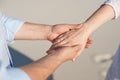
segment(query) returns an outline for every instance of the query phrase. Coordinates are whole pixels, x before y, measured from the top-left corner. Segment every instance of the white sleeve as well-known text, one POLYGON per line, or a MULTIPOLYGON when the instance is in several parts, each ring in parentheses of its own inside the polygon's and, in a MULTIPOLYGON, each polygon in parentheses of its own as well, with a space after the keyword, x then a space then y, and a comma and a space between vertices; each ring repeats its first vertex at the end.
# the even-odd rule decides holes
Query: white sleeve
POLYGON ((114 16, 115 19, 119 17, 120 15, 120 0, 106 0, 104 4, 108 4, 108 5, 112 6, 115 12, 115 18, 114 16))

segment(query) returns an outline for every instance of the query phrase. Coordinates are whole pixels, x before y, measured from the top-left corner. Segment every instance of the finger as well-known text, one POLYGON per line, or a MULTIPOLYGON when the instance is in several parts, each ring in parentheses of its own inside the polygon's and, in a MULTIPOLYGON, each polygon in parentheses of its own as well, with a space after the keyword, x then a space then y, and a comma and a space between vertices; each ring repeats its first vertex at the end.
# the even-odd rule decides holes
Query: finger
POLYGON ((88 42, 87 40, 87 44, 92 44, 93 42, 93 40, 89 40, 88 42))
POLYGON ((49 49, 48 51, 53 49, 56 48, 52 45, 49 49))
POLYGON ((76 59, 80 54, 80 49, 76 54, 72 60, 74 62, 76 59))
POLYGON ((52 45, 55 47, 60 46, 62 46, 69 43, 68 39, 67 41, 66 39, 67 38, 64 39, 58 43, 52 45))
POLYGON ((49 50, 46 52, 48 55, 54 53, 55 51, 56 50, 52 49, 50 50, 49 50))
MULTIPOLYGON (((57 47, 67 47, 65 46, 69 47, 74 46, 69 42, 68 42, 64 44, 59 46, 60 45, 52 45, 49 50, 54 49, 57 47)), ((77 43, 76 45, 78 45, 77 43)), ((75 45, 75 44, 74 43, 74 45, 75 45)))
POLYGON ((73 59, 74 62, 79 55, 80 55, 81 51, 78 51, 74 58, 73 59))
POLYGON ((84 24, 76 24, 78 25, 73 25, 69 26, 70 30, 76 30, 80 29, 83 25, 84 24))
POLYGON ((49 54, 53 53, 53 50, 55 54, 55 51, 59 51, 58 50, 63 48, 67 46, 57 46, 59 47, 55 47, 48 50, 47 53, 49 54))
POLYGON ((54 45, 53 47, 64 46, 69 46, 70 47, 76 45, 80 45, 78 43, 74 43, 74 44, 70 42, 66 41, 65 43, 62 43, 54 45))
POLYGON ((84 47, 86 48, 90 48, 90 44, 88 44, 84 47))
POLYGON ((90 48, 91 44, 93 44, 93 42, 94 41, 91 40, 87 41, 85 48, 90 48))
POLYGON ((53 43, 54 45, 61 42, 62 41, 66 38, 65 34, 60 35, 57 39, 55 39, 53 43))
POLYGON ((65 42, 67 43, 60 45, 63 46, 68 46, 79 45, 80 47, 80 44, 76 42, 74 43, 70 41, 71 42, 65 42))
POLYGON ((49 53, 49 51, 54 50, 54 46, 52 44, 51 46, 46 52, 48 55, 49 53))
POLYGON ((93 40, 89 38, 88 38, 87 42, 88 44, 92 44, 93 42, 93 40))
POLYGON ((90 47, 92 43, 91 42, 89 43, 90 42, 86 43, 85 48, 89 48, 90 47))
POLYGON ((50 49, 53 49, 57 47, 64 46, 66 45, 59 45, 61 46, 57 45, 52 45, 50 49))

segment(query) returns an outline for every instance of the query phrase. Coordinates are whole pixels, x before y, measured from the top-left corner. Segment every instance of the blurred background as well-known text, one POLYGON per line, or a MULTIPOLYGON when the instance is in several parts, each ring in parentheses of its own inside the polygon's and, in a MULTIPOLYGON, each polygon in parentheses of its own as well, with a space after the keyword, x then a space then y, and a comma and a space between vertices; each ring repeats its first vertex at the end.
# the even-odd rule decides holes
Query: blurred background
MULTIPOLYGON (((77 23, 77 24, 82 22, 86 20, 96 9, 100 7, 100 5, 105 1, 103 0, 0 0, 0 11, 11 17, 17 18, 20 19, 31 22, 45 24, 49 24, 54 25, 52 24, 69 23, 73 24, 77 23)), ((57 69, 53 75, 54 80, 104 80, 107 71, 112 61, 113 56, 115 53, 119 45, 120 39, 120 18, 116 20, 113 20, 104 25, 91 35, 91 36, 94 41, 94 43, 90 49, 86 49, 76 61, 77 62, 69 62, 65 63, 57 69)), ((16 66, 20 66, 29 63, 38 59, 46 55, 46 50, 48 50, 51 44, 50 42, 46 41, 16 41, 15 43, 10 45, 10 49, 12 53, 13 58, 15 61, 16 66)))

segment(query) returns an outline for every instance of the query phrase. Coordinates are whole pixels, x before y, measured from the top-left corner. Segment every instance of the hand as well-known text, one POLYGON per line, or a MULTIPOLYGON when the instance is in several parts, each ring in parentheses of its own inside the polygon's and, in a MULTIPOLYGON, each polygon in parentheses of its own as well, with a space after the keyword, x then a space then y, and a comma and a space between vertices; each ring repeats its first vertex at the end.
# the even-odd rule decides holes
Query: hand
POLYGON ((55 25, 51 28, 50 33, 48 36, 48 40, 52 42, 54 42, 55 39, 62 34, 67 32, 71 30, 81 29, 79 28, 82 26, 75 26, 78 24, 58 24, 56 25, 55 25))
POLYGON ((91 41, 88 37, 89 37, 89 33, 88 35, 87 30, 85 26, 81 24, 76 26, 79 27, 77 26, 82 27, 78 30, 72 30, 68 32, 67 32, 64 34, 58 37, 54 42, 51 48, 51 49, 59 46, 69 46, 76 45, 80 45, 81 48, 80 49, 78 53, 75 57, 75 58, 79 56, 82 51, 84 50, 85 46, 88 47, 90 46, 88 45, 92 43, 92 39, 91 41))
POLYGON ((73 60, 74 57, 78 52, 80 48, 80 46, 76 45, 74 46, 69 47, 65 46, 57 47, 46 52, 49 54, 53 54, 59 56, 59 59, 63 61, 64 62, 69 60, 73 60))

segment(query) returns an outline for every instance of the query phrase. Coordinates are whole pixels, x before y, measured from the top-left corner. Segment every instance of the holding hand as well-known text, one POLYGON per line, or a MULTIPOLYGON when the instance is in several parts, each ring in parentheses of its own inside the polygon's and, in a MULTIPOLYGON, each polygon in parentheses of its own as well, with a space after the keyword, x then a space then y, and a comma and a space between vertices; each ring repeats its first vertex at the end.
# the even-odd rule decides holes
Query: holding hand
POLYGON ((75 46, 67 47, 69 46, 57 47, 46 52, 49 54, 55 55, 60 57, 58 58, 63 61, 61 62, 64 62, 69 60, 73 60, 74 57, 78 52, 80 48, 80 46, 78 45, 73 45, 75 46))
POLYGON ((68 46, 79 45, 80 47, 78 54, 75 55, 74 58, 78 57, 83 50, 84 50, 85 46, 87 47, 85 48, 88 48, 92 42, 92 39, 91 41, 89 37, 88 39, 89 35, 87 32, 87 31, 86 27, 82 24, 78 25, 76 25, 76 27, 80 27, 80 29, 76 30, 71 30, 63 34, 56 39, 53 44, 51 48, 51 49, 56 47, 63 46, 68 46))
POLYGON ((47 34, 48 36, 47 35, 48 39, 49 40, 52 42, 59 36, 62 34, 67 32, 71 30, 76 30, 81 28, 81 26, 76 26, 76 24, 60 24, 52 26, 49 32, 49 34, 47 34))

